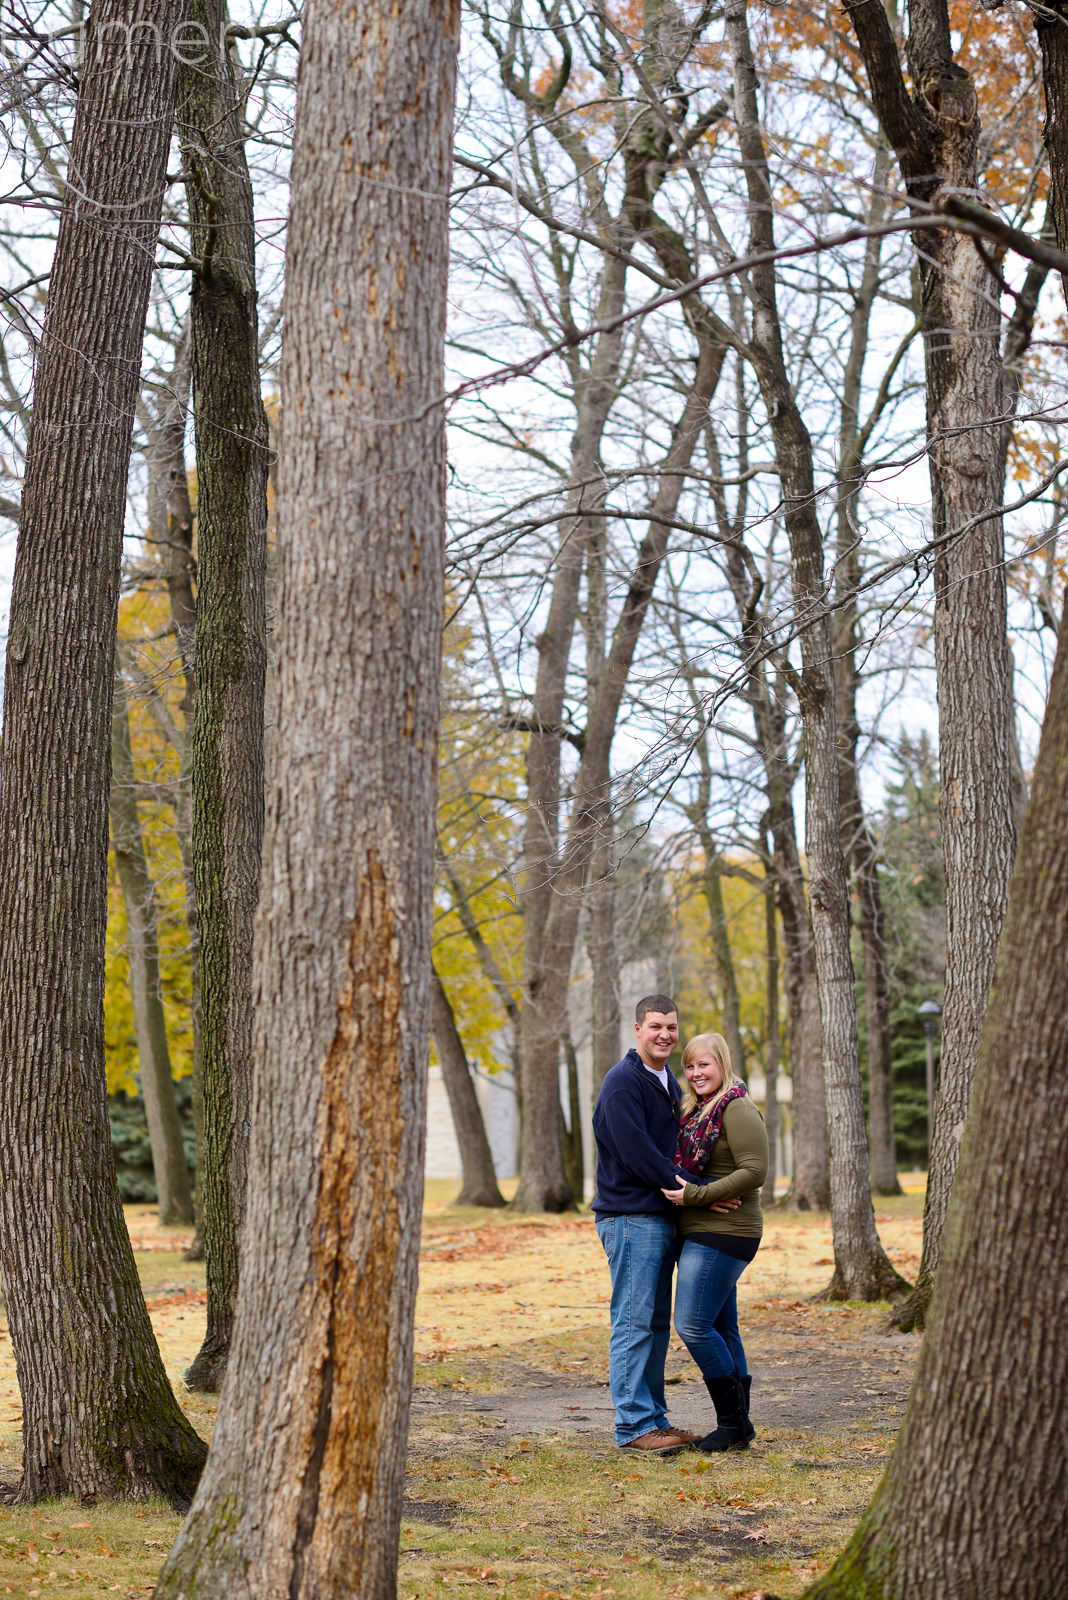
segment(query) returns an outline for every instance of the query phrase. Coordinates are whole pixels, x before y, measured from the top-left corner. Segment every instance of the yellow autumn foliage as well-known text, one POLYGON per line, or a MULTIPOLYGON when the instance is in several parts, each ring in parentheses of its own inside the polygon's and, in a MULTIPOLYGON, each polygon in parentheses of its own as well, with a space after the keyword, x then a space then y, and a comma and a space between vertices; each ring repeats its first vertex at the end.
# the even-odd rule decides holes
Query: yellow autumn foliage
MULTIPOLYGON (((156 888, 162 993, 167 1025, 173 1077, 180 1079, 192 1072, 192 971, 183 874, 175 813, 180 755, 152 713, 151 700, 157 696, 179 730, 183 723, 173 637, 168 633, 169 613, 166 597, 158 586, 138 590, 123 599, 120 607, 119 638, 132 663, 134 679, 128 686, 131 744, 137 781, 139 812, 149 870, 156 888)), ((105 992, 105 1044, 108 1091, 137 1092, 139 1067, 129 986, 126 915, 112 853, 109 857, 108 910, 105 992)))

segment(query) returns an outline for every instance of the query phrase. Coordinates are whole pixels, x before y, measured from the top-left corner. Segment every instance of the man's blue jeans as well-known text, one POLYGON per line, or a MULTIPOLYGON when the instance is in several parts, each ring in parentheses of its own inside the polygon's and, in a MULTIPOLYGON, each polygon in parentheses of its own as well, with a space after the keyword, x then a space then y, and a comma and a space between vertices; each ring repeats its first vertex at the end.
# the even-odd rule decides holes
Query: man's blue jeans
POLYGON ((610 1391, 615 1409, 615 1439, 620 1446, 650 1431, 668 1426, 664 1386, 665 1364, 670 1335, 671 1287, 677 1248, 676 1224, 671 1216, 647 1215, 611 1215, 597 1219, 597 1230, 609 1262, 611 1281, 610 1391))
POLYGON ((729 1376, 734 1372, 744 1377, 748 1370, 738 1327, 736 1285, 747 1264, 716 1248, 685 1240, 680 1252, 675 1297, 675 1327, 705 1379, 729 1376))

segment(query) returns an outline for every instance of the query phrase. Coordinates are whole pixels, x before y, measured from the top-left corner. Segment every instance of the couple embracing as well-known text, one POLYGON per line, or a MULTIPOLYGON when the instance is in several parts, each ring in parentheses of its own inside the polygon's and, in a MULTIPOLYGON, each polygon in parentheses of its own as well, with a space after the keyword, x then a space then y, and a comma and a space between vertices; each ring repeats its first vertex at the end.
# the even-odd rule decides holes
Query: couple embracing
POLYGON ((599 1162, 593 1210, 611 1273, 610 1389, 615 1410, 616 1441, 621 1447, 668 1457, 691 1445, 708 1452, 747 1447, 755 1431, 749 1419, 750 1377, 738 1328, 736 1283, 758 1249, 762 1232, 760 1189, 767 1175, 768 1145, 762 1117, 734 1073, 727 1045, 719 1034, 702 1034, 689 1041, 683 1053, 685 1091, 666 1065, 678 1042, 678 1007, 667 995, 645 996, 636 1006, 635 1045, 605 1077, 592 1118, 599 1162), (670 1334, 672 1279, 677 1264, 675 1327, 700 1370, 716 1411, 717 1428, 702 1437, 669 1425, 663 1380, 670 1334))

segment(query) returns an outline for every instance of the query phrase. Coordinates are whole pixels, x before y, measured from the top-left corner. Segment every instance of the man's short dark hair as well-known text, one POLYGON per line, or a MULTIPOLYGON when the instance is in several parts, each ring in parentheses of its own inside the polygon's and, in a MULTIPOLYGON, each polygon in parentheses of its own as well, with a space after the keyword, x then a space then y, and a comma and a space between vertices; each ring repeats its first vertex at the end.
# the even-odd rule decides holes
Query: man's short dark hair
POLYGON ((635 1009, 635 1024, 640 1024, 649 1013, 672 1014, 678 1015, 678 1008, 676 1002, 668 996, 662 993, 645 996, 637 1002, 635 1009))

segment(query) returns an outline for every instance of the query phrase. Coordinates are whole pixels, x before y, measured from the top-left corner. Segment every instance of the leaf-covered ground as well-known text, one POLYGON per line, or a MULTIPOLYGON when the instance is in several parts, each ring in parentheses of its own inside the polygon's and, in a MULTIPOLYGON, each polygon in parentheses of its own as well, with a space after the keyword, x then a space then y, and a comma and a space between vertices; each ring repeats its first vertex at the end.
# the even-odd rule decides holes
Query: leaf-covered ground
MULTIPOLYGON (((417 1363, 399 1590, 402 1600, 434 1600, 463 1591, 517 1600, 661 1600, 798 1595, 841 1546, 879 1477, 901 1412, 919 1339, 885 1331, 885 1307, 824 1304, 812 1299, 830 1277, 831 1238, 826 1216, 771 1214, 761 1251, 740 1284, 740 1315, 755 1377, 753 1409, 759 1435, 750 1451, 709 1458, 689 1453, 668 1461, 637 1459, 614 1448, 607 1385, 607 1271, 590 1217, 532 1218, 454 1209, 446 1203, 448 1184, 429 1189, 417 1321, 417 1363)), ((0 1596, 147 1596, 178 1521, 164 1506, 85 1506, 62 1502, 29 1510, 0 1505, 0 1596)), ((200 1432, 210 1434, 215 1404, 186 1393, 180 1377, 198 1348, 204 1324, 204 1265, 183 1261, 188 1235, 159 1227, 150 1208, 135 1207, 127 1213, 149 1308, 169 1374, 200 1432)), ((904 1198, 877 1203, 880 1233, 898 1269, 911 1278, 917 1266, 922 1199, 917 1182, 904 1198)), ((673 1340, 668 1372, 672 1419, 695 1430, 712 1425, 712 1409, 685 1350, 673 1340)), ((9 1342, 0 1318, 0 1482, 17 1477, 19 1400, 9 1342)))

